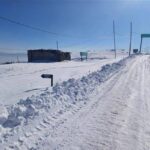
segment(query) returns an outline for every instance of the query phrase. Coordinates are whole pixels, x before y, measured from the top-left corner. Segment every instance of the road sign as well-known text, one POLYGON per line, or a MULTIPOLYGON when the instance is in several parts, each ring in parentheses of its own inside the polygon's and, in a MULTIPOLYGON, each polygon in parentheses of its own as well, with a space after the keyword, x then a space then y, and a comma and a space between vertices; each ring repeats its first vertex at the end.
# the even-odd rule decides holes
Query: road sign
POLYGON ((83 58, 84 57, 85 57, 87 61, 87 59, 88 53, 86 52, 80 52, 81 60, 82 62, 83 58))
POLYGON ((141 38, 150 38, 150 34, 141 34, 141 38))

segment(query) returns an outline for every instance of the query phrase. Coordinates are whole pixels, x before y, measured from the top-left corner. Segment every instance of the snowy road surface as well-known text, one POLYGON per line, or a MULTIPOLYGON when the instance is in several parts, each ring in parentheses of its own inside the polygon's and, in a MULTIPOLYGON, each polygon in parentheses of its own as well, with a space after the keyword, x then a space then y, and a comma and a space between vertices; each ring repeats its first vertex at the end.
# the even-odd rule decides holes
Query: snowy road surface
POLYGON ((127 65, 124 69, 119 72, 113 77, 106 82, 103 86, 98 88, 96 93, 90 98, 92 99, 91 103, 80 111, 74 116, 67 123, 62 126, 53 134, 47 140, 53 139, 55 141, 55 145, 58 145, 58 149, 77 149, 112 150, 146 150, 150 149, 150 91, 149 93, 150 85, 150 57, 146 56, 138 57, 129 63, 127 65))
MULTIPOLYGON (((0 144, 1 149, 16 149, 24 150, 28 149, 37 150, 100 150, 150 150, 150 91, 149 93, 150 85, 150 56, 139 56, 128 59, 116 64, 102 68, 101 72, 93 73, 91 76, 85 77, 80 80, 70 80, 54 88, 54 91, 58 94, 54 94, 55 99, 52 100, 51 94, 47 91, 38 97, 32 97, 31 100, 41 99, 38 104, 44 107, 36 109, 41 112, 37 116, 33 117, 33 113, 30 119, 25 123, 17 126, 6 132, 8 124, 5 123, 1 128, 3 132, 0 144), (40 104, 44 101, 47 105, 51 102, 49 106, 53 106, 47 110, 44 106, 40 104), (74 99, 71 91, 76 93, 77 97, 74 99), (73 89, 66 89, 65 87, 69 87, 73 89), (73 88, 69 86, 73 84, 73 88)), ((25 101, 23 106, 29 106, 29 99, 25 101)), ((31 104, 36 108, 35 102, 31 104)))
MULTIPOLYGON (((48 138, 46 138, 46 143, 44 140, 43 144, 48 143, 52 140, 57 146, 56 149, 81 149, 108 150, 146 150, 150 149, 150 91, 149 93, 150 85, 150 56, 141 56, 143 57, 138 57, 129 62, 125 68, 116 74, 105 83, 101 86, 97 88, 95 94, 90 97, 92 99, 90 103, 82 109, 66 123, 59 128, 48 138)), ((51 144, 47 145, 51 147, 51 144)))

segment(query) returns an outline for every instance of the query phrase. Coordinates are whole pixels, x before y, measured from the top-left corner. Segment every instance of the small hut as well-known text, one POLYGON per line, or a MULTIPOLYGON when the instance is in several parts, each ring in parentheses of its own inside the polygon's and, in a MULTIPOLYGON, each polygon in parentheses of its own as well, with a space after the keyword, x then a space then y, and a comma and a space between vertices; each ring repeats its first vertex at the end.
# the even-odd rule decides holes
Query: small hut
POLYGON ((59 50, 45 49, 37 49, 35 50, 28 50, 28 62, 58 62, 66 60, 71 60, 71 57, 69 52, 63 52, 59 50))

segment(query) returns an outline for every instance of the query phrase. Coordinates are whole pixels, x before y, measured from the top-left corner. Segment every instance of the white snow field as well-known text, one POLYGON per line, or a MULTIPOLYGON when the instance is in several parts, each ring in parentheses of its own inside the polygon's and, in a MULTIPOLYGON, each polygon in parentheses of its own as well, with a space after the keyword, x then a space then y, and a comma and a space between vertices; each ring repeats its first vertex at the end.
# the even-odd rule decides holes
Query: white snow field
POLYGON ((72 54, 72 59, 73 57, 74 61, 69 61, 53 63, 20 63, 4 65, 0 65, 0 104, 13 104, 17 102, 21 99, 24 99, 33 95, 34 94, 42 92, 45 88, 50 86, 50 79, 45 79, 41 78, 41 74, 46 73, 55 75, 54 76, 54 84, 62 82, 67 80, 70 78, 80 78, 84 75, 97 70, 101 68, 101 66, 115 62, 127 56, 127 53, 122 52, 118 52, 118 56, 117 59, 114 59, 114 52, 109 51, 107 52, 93 52, 89 53, 89 59, 88 61, 84 61, 82 62, 79 60, 80 56, 77 52, 72 54), (108 58, 106 59, 103 58, 108 58))
POLYGON ((52 89, 50 88, 45 89, 42 93, 20 101, 16 104, 12 105, 0 105, 0 150, 77 150, 150 150, 150 100, 149 102, 150 95, 150 56, 146 55, 139 55, 130 57, 111 64, 105 65, 98 70, 90 73, 80 78, 66 80, 55 85, 52 89))

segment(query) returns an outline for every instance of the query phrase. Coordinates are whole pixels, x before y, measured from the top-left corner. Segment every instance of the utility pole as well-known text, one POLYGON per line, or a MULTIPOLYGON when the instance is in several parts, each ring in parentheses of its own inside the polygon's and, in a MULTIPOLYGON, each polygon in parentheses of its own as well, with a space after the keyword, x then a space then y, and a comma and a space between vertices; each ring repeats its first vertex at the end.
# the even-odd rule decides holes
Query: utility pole
POLYGON ((56 41, 57 50, 59 50, 58 43, 58 41, 56 41))
POLYGON ((17 55, 17 63, 19 63, 19 57, 17 55))
POLYGON ((142 45, 142 43, 143 39, 141 34, 141 38, 140 47, 139 53, 141 53, 142 45))
POLYGON ((114 47, 115 57, 116 59, 116 44, 115 31, 115 23, 113 19, 113 29, 114 41, 114 47))
POLYGON ((131 55, 131 51, 132 43, 132 21, 130 24, 130 37, 129 50, 129 57, 131 55))

